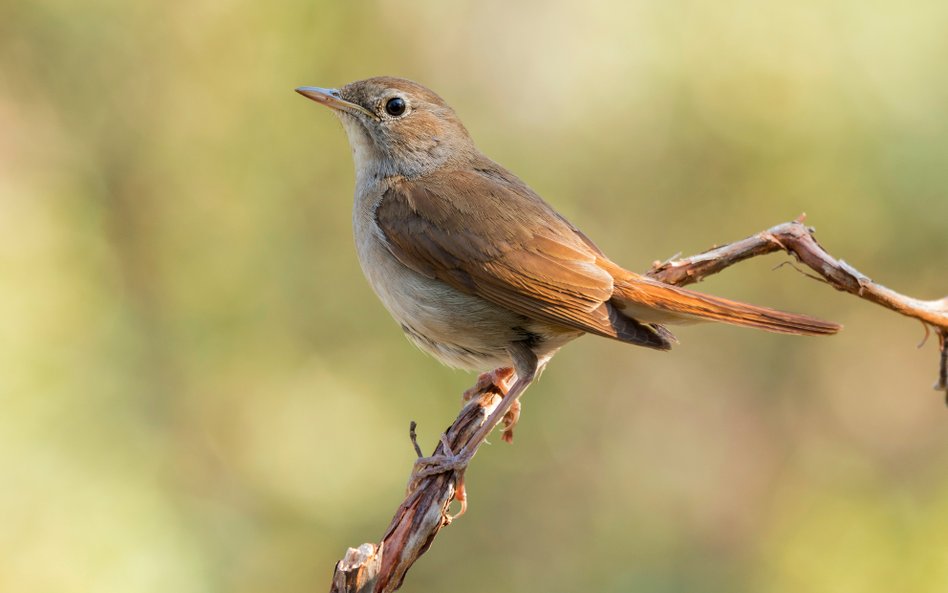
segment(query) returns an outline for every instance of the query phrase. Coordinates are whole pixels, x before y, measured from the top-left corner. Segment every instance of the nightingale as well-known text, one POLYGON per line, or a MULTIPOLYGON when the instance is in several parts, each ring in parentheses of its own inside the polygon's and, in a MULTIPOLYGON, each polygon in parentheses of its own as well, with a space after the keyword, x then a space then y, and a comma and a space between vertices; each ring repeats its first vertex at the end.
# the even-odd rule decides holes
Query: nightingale
MULTIPOLYGON (((658 350, 668 350, 676 339, 664 324, 710 320, 787 334, 822 335, 838 332, 840 325, 797 314, 787 313, 679 288, 624 269, 604 254, 585 234, 563 217, 515 175, 480 152, 452 108, 437 94, 416 82, 392 77, 377 77, 350 83, 340 88, 299 87, 296 92, 333 110, 347 133, 355 164, 354 235, 361 268, 370 285, 412 343, 447 365, 468 370, 494 371, 480 378, 494 383, 506 394, 471 442, 478 443, 506 416, 505 440, 509 440, 519 397, 561 346, 587 333, 658 350)), ((477 448, 454 454, 451 467, 465 466, 477 448)))

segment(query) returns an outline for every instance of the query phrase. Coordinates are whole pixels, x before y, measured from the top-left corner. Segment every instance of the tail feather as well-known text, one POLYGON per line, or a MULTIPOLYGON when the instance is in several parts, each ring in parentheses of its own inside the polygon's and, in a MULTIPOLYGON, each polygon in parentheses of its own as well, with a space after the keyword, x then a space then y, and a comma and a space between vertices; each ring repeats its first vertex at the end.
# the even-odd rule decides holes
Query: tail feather
POLYGON ((624 314, 647 323, 686 323, 690 321, 712 320, 737 325, 757 328, 777 333, 801 335, 829 335, 837 333, 843 326, 804 315, 785 312, 704 294, 670 285, 642 276, 624 278, 616 284, 612 302, 624 314))

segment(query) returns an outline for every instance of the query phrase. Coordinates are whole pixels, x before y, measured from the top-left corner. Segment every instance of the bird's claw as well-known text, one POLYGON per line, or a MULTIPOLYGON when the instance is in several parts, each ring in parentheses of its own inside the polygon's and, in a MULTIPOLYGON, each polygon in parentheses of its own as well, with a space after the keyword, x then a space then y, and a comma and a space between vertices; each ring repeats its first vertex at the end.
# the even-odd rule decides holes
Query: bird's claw
MULTIPOLYGON (((514 369, 507 367, 502 367, 480 375, 475 385, 463 393, 464 401, 470 401, 476 397, 488 394, 505 397, 514 379, 514 369)), ((506 443, 513 443, 513 429, 519 420, 521 408, 520 400, 516 400, 502 420, 503 430, 501 437, 506 443)))
POLYGON ((414 491, 422 479, 441 474, 456 472, 456 479, 454 493, 452 499, 458 501, 460 505, 459 513, 452 515, 445 510, 444 519, 445 525, 464 514, 467 509, 467 496, 464 481, 464 471, 468 466, 473 455, 463 450, 457 454, 452 453, 444 435, 442 435, 442 442, 444 453, 437 454, 427 457, 417 458, 410 480, 409 491, 414 491))
POLYGON ((462 396, 465 401, 471 401, 473 398, 487 394, 497 394, 502 396, 506 395, 512 383, 514 375, 514 368, 503 367, 481 374, 478 378, 477 382, 473 387, 465 391, 462 396))
POLYGON ((503 431, 501 436, 502 440, 510 444, 513 442, 513 430, 519 420, 521 409, 521 404, 519 399, 514 402, 503 418, 502 423, 503 427, 503 431))

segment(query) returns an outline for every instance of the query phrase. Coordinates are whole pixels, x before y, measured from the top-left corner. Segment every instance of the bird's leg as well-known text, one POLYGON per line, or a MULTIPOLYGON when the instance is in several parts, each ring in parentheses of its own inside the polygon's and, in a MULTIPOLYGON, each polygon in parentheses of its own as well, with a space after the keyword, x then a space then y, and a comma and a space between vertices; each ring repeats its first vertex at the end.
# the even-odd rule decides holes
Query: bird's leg
MULTIPOLYGON (((508 392, 514 379, 514 369, 510 367, 502 367, 480 375, 474 387, 465 391, 462 397, 465 402, 488 393, 495 393, 505 397, 508 392)), ((522 403, 517 398, 503 419, 503 425, 502 440, 511 444, 513 440, 513 429, 519 420, 522 403)))
POLYGON ((502 421, 517 403, 520 396, 532 382, 537 374, 539 365, 537 357, 527 345, 519 342, 514 342, 507 349, 513 361, 516 374, 516 379, 502 398, 500 402, 473 436, 457 455, 453 457, 452 462, 460 463, 465 468, 481 444, 487 437, 497 424, 502 421))
POLYGON ((496 393, 504 396, 509 390, 514 374, 514 369, 511 367, 503 367, 481 374, 478 378, 476 384, 462 394, 463 401, 469 401, 475 397, 488 393, 496 393))
MULTIPOLYGON (((537 357, 526 344, 517 342, 510 344, 507 349, 513 361, 516 379, 496 407, 465 446, 456 454, 452 453, 446 442, 442 442, 443 454, 417 459, 411 482, 425 477, 451 471, 463 472, 476 452, 481 442, 485 441, 490 432, 512 411, 520 396, 536 377, 539 365, 537 357)), ((505 370, 500 368, 497 373, 505 370)))

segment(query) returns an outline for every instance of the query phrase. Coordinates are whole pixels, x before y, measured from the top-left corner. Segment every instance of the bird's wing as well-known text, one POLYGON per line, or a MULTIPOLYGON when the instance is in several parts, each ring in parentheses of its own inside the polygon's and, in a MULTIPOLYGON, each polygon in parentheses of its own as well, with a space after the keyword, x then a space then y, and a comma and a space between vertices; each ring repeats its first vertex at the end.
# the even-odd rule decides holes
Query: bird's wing
POLYGON ((610 302, 614 291, 613 276, 596 263, 602 254, 589 240, 553 210, 517 178, 503 170, 491 168, 440 173, 417 180, 402 180, 392 185, 382 197, 375 211, 376 221, 392 254, 404 265, 425 276, 439 280, 467 294, 475 295, 526 317, 566 328, 579 330, 659 349, 669 349, 671 336, 663 327, 644 324, 620 314, 610 302))

